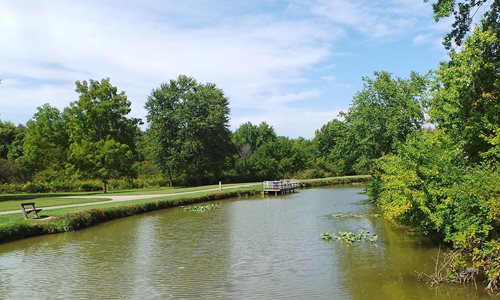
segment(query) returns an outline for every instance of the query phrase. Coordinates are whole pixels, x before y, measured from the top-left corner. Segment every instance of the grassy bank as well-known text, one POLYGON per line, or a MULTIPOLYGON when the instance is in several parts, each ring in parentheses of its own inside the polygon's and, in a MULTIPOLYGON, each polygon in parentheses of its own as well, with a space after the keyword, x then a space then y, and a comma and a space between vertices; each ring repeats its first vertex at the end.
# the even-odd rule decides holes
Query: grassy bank
MULTIPOLYGON (((50 214, 51 219, 41 220, 24 220, 21 213, 0 215, 0 243, 39 235, 65 232, 84 228, 113 219, 140 214, 145 212, 196 203, 249 195, 261 194, 262 189, 260 183, 248 187, 222 191, 201 191, 217 187, 218 186, 210 186, 176 189, 168 188, 162 189, 121 191, 115 193, 121 195, 130 195, 147 194, 153 196, 159 194, 181 192, 201 192, 192 194, 163 196, 133 201, 108 203, 104 202, 91 206, 75 207, 58 209, 42 212, 42 216, 50 214)), ((0 202, 0 211, 5 210, 2 206, 12 207, 22 201, 37 201, 37 206, 44 207, 44 204, 53 203, 59 194, 52 194, 48 197, 38 194, 31 195, 15 195, 1 196, 4 200, 0 202)), ((344 184, 365 183, 369 180, 370 176, 348 176, 330 178, 306 180, 301 182, 301 187, 311 187, 344 184)), ((83 199, 70 199, 78 203, 83 199)), ((90 195, 97 195, 95 192, 90 195)), ((224 185, 227 187, 232 185, 224 185)))
POLYGON ((43 220, 24 220, 20 215, 9 215, 1 216, 0 221, 0 243, 39 235, 64 232, 81 229, 96 224, 123 217, 135 215, 155 210, 196 203, 242 196, 260 194, 260 188, 245 188, 232 191, 206 192, 198 194, 182 195, 162 198, 141 200, 133 201, 133 203, 118 203, 101 205, 97 208, 79 207, 50 211, 50 215, 55 219, 45 221, 43 220))

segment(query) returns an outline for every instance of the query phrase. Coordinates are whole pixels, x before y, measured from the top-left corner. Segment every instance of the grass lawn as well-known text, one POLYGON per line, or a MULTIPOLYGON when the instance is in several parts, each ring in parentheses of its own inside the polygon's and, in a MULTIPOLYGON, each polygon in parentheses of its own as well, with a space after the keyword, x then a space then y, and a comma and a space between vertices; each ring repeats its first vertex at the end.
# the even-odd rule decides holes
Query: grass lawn
MULTIPOLYGON (((199 197, 216 193, 218 191, 210 191, 206 192, 201 192, 193 194, 185 194, 169 196, 163 196, 144 199, 119 202, 106 203, 107 199, 100 199, 102 204, 91 205, 87 206, 65 208, 43 211, 40 214, 41 217, 60 217, 68 213, 72 213, 92 209, 102 209, 114 207, 128 206, 136 204, 141 204, 159 201, 170 201, 175 202, 180 200, 193 198, 194 196, 199 197)), ((33 224, 46 221, 36 220, 24 220, 24 217, 19 210, 19 213, 3 215, 0 215, 0 227, 22 222, 27 222, 33 224)), ((218 187, 218 185, 214 186, 208 186, 192 188, 179 188, 174 190, 170 189, 171 193, 187 192, 208 189, 212 187, 218 187)), ((96 202, 95 199, 72 199, 56 198, 55 200, 74 200, 77 202, 69 202, 69 204, 78 203, 84 203, 80 200, 84 200, 87 202, 96 202)), ((42 207, 47 206, 44 201, 52 198, 37 198, 43 201, 36 202, 37 207, 42 207)), ((254 189, 260 185, 256 184, 251 187, 241 188, 242 189, 254 189)), ((18 205, 19 201, 12 201, 17 205, 18 205)), ((136 193, 141 195, 151 193, 136 193)), ((0 209, 2 206, 4 202, 0 202, 0 209)), ((234 184, 233 186, 242 184, 234 184)), ((52 204, 56 206, 60 204, 52 204)), ((19 208, 17 206, 13 209, 19 208)))
MULTIPOLYGON (((152 195, 151 199, 156 197, 153 195, 170 194, 201 191, 211 189, 217 189, 219 185, 206 185, 208 186, 190 187, 166 187, 142 189, 113 191, 106 194, 99 192, 60 193, 32 194, 18 194, 0 195, 0 211, 20 210, 20 202, 35 202, 37 207, 46 207, 73 204, 78 204, 96 202, 105 202, 110 200, 108 199, 92 198, 61 198, 59 197, 72 196, 106 196, 147 195, 152 195)), ((94 208, 94 206, 86 206, 81 208, 73 208, 72 211, 76 211, 85 209, 94 208)), ((141 200, 125 201, 124 204, 141 203, 141 200)), ((239 183, 237 184, 224 184, 223 187, 226 188, 233 186, 243 185, 239 183)), ((258 185, 261 183, 244 183, 247 184, 258 185)), ((112 206, 116 206, 120 203, 113 203, 112 206)), ((104 207, 102 204, 95 207, 104 207)), ((54 211, 50 210, 50 214, 52 215, 54 211)), ((0 218, 0 223, 2 222, 2 218, 0 218)))
MULTIPOLYGON (((57 206, 61 205, 74 204, 86 203, 97 202, 105 202, 111 199, 93 198, 67 198, 45 197, 28 199, 30 202, 35 202, 37 208, 40 207, 57 206)), ((8 200, 0 202, 0 211, 20 210, 20 202, 28 202, 25 198, 22 200, 8 200)))

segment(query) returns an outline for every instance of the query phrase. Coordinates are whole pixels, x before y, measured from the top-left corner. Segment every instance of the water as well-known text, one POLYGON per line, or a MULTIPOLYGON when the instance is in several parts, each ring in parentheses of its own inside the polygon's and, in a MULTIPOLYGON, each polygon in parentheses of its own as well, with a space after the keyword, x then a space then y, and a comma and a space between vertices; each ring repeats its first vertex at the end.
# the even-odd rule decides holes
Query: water
POLYGON ((431 272, 434 266, 432 258, 437 252, 437 248, 424 238, 390 226, 382 218, 373 216, 373 208, 366 200, 361 187, 344 187, 303 190, 290 196, 225 200, 220 209, 204 213, 186 212, 180 207, 117 220, 76 232, 33 238, 0 245, 0 299, 266 299, 489 299, 481 288, 444 286, 433 290, 418 280, 415 271, 431 272), (375 244, 366 243, 351 245, 320 240, 323 232, 357 231, 360 227, 380 236, 375 244), (329 214, 351 212, 366 215, 361 218, 330 218, 329 214))

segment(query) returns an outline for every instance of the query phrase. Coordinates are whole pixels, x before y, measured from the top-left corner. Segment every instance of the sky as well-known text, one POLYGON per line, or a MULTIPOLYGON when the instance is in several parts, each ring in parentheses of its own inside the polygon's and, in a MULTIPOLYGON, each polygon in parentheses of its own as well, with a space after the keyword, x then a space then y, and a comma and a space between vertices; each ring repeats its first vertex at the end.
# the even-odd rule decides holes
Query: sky
POLYGON ((75 81, 108 78, 121 91, 125 92, 132 104, 131 116, 146 119, 145 103, 152 90, 182 74, 194 77, 198 82, 214 82, 228 97, 231 111, 230 126, 232 130, 246 122, 257 124, 264 121, 273 126, 279 135, 312 138, 316 130, 348 109, 353 97, 363 86, 362 77, 373 76, 374 71, 384 70, 405 78, 412 70, 423 74, 438 67, 440 61, 446 60, 447 55, 441 43, 442 36, 450 30, 450 21, 435 23, 429 3, 418 0, 264 0, 242 1, 218 0, 141 0, 89 0, 83 1, 45 0, 0 0, 0 119, 23 124, 32 118, 38 107, 46 103, 61 109, 79 99, 75 89, 75 81))

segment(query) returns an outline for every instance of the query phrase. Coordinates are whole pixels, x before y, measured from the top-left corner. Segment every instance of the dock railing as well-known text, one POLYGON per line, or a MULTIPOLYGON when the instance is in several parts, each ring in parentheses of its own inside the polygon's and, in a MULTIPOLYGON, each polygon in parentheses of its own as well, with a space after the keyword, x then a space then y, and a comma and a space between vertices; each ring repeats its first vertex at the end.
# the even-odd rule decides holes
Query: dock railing
POLYGON ((298 180, 292 179, 283 179, 285 180, 264 181, 263 184, 263 191, 266 192, 279 192, 293 190, 298 187, 300 186, 300 182, 298 180))

